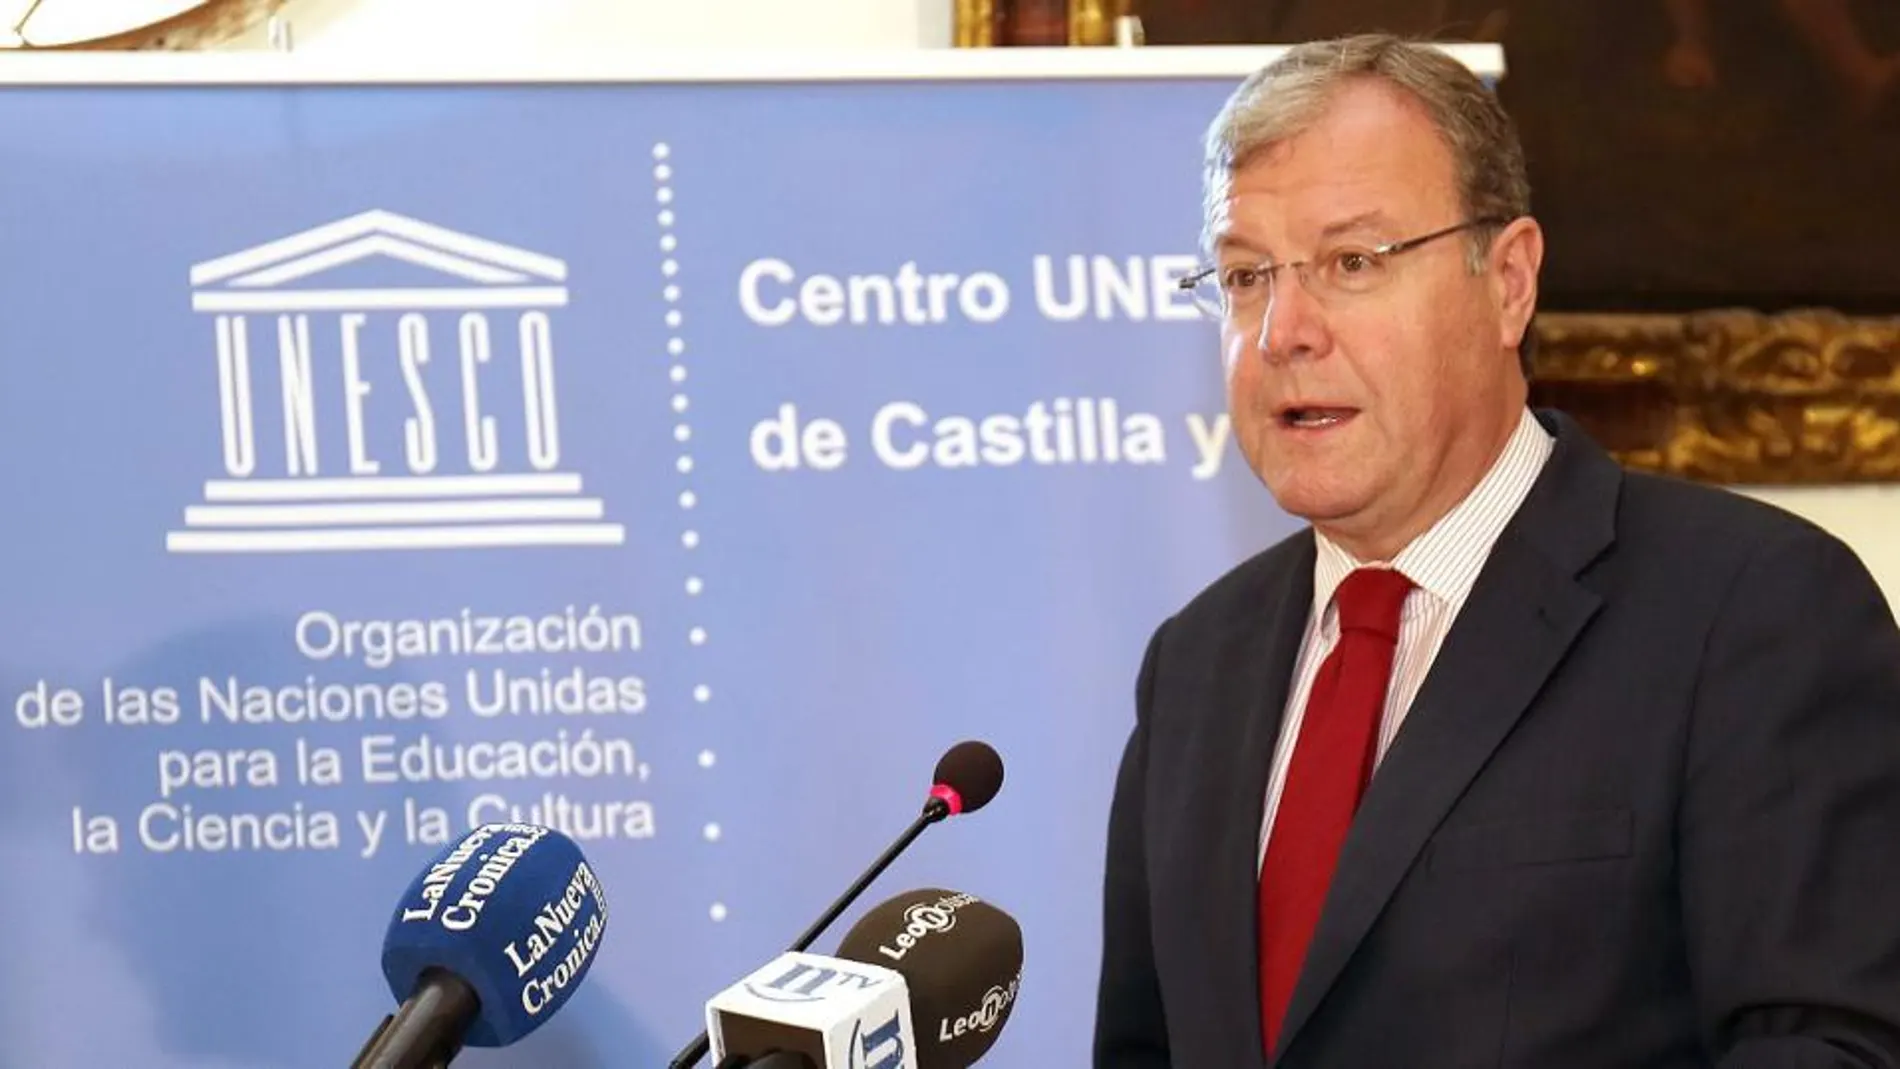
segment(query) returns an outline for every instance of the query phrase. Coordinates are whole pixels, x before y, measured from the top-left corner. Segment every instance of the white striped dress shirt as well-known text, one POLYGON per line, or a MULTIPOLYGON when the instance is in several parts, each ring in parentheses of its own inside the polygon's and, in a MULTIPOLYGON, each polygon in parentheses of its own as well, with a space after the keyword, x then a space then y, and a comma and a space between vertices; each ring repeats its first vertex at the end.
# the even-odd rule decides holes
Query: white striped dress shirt
MULTIPOLYGON (((1382 714, 1375 760, 1382 760, 1497 539, 1527 495, 1553 449, 1553 440, 1527 408, 1496 462, 1468 496, 1388 563, 1415 583, 1403 607, 1393 669, 1382 714)), ((1316 531, 1317 549, 1313 580, 1314 595, 1271 768, 1258 847, 1262 861, 1314 679, 1338 638, 1337 614, 1331 598, 1348 573, 1365 564, 1316 531)))

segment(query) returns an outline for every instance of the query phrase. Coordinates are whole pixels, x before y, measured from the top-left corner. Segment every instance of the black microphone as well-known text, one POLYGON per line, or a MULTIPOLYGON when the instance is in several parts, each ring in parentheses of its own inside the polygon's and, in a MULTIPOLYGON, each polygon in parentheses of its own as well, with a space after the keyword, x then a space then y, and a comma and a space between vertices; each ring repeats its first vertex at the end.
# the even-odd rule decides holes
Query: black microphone
POLYGON ((967 1069, 989 1052, 1008 1020, 1018 995, 1024 958, 1024 943, 1019 923, 1007 913, 974 895, 941 888, 922 888, 894 896, 866 913, 839 942, 838 958, 883 966, 904 975, 915 1032, 914 1048, 918 1069, 967 1069))
MULTIPOLYGON (((999 754, 985 742, 970 740, 956 743, 939 758, 933 773, 933 784, 919 816, 827 910, 791 944, 789 952, 804 951, 928 827, 951 816, 976 812, 995 798, 1004 783, 1004 767, 999 754)), ((710 1050, 710 1036, 704 1030, 669 1063, 668 1069, 684 1069, 697 1063, 710 1050)))

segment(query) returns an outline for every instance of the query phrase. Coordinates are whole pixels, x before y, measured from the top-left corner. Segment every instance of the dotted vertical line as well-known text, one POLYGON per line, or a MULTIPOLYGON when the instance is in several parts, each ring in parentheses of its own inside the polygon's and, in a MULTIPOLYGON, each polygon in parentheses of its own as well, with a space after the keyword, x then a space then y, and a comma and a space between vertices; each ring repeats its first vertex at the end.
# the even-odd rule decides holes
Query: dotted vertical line
MULTIPOLYGON (((667 359, 671 386, 670 409, 676 419, 672 436, 679 450, 675 465, 683 481, 677 501, 683 517, 679 542, 690 558, 701 545, 701 536, 692 519, 699 502, 692 478, 695 465, 691 450, 693 431, 688 417, 691 401, 687 386, 689 376, 681 299, 679 251, 670 146, 662 141, 653 145, 655 196, 660 209, 657 214, 667 359)), ((689 566, 684 588, 690 598, 697 599, 706 587, 696 568, 689 566)), ((694 623, 687 632, 689 644, 702 647, 709 638, 705 628, 694 623)), ((691 694, 696 705, 711 701, 711 688, 702 682, 694 684, 691 694)), ((701 750, 697 760, 701 770, 713 770, 718 758, 710 748, 701 750)), ((708 843, 718 842, 722 833, 717 822, 708 822, 701 831, 708 843)), ((729 913, 724 903, 715 901, 708 910, 712 922, 724 921, 729 913)))

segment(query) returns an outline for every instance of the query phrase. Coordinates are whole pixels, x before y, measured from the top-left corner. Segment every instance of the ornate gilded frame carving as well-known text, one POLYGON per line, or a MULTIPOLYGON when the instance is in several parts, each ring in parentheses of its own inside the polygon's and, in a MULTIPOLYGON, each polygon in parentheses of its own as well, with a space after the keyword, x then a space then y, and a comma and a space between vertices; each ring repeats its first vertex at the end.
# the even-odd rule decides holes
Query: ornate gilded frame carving
MULTIPOLYGON (((1133 12, 1133 0, 1066 0, 1066 44, 1077 46, 1098 46, 1116 44, 1116 20, 1133 12)), ((991 47, 1000 43, 1012 9, 1012 0, 955 0, 953 42, 958 47, 991 47)))
MULTIPOLYGON (((1571 412, 1629 467, 1728 485, 1821 484, 1900 481, 1900 318, 1857 318, 1823 308, 1770 314, 1742 309, 1714 309, 1681 314, 1628 314, 1614 311, 1543 313, 1538 317, 1533 401, 1571 412)), ((1008 0, 956 0, 956 43, 963 47, 992 47, 1008 0)), ((1101 29, 1119 12, 1120 0, 1070 0, 1070 44, 1102 44, 1101 29)))
POLYGON ((1769 315, 1745 310, 1715 310, 1676 315, 1545 313, 1539 316, 1535 399, 1573 413, 1629 466, 1721 484, 1825 484, 1900 481, 1900 318, 1857 318, 1819 309, 1769 315))
POLYGON ((168 17, 98 38, 47 45, 35 45, 26 30, 39 4, 30 7, 19 28, 24 39, 20 45, 6 51, 183 51, 198 50, 223 44, 261 25, 284 6, 287 0, 203 0, 193 6, 168 17))

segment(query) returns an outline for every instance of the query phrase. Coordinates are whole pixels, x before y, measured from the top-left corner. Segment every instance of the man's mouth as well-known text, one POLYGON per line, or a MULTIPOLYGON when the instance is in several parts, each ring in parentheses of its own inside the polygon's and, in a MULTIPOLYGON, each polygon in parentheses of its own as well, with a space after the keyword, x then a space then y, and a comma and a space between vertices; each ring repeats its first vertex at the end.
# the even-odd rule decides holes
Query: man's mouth
POLYGON ((1339 425, 1358 413, 1356 409, 1332 406, 1289 406, 1281 410, 1279 420, 1283 426, 1298 429, 1323 429, 1339 425))

